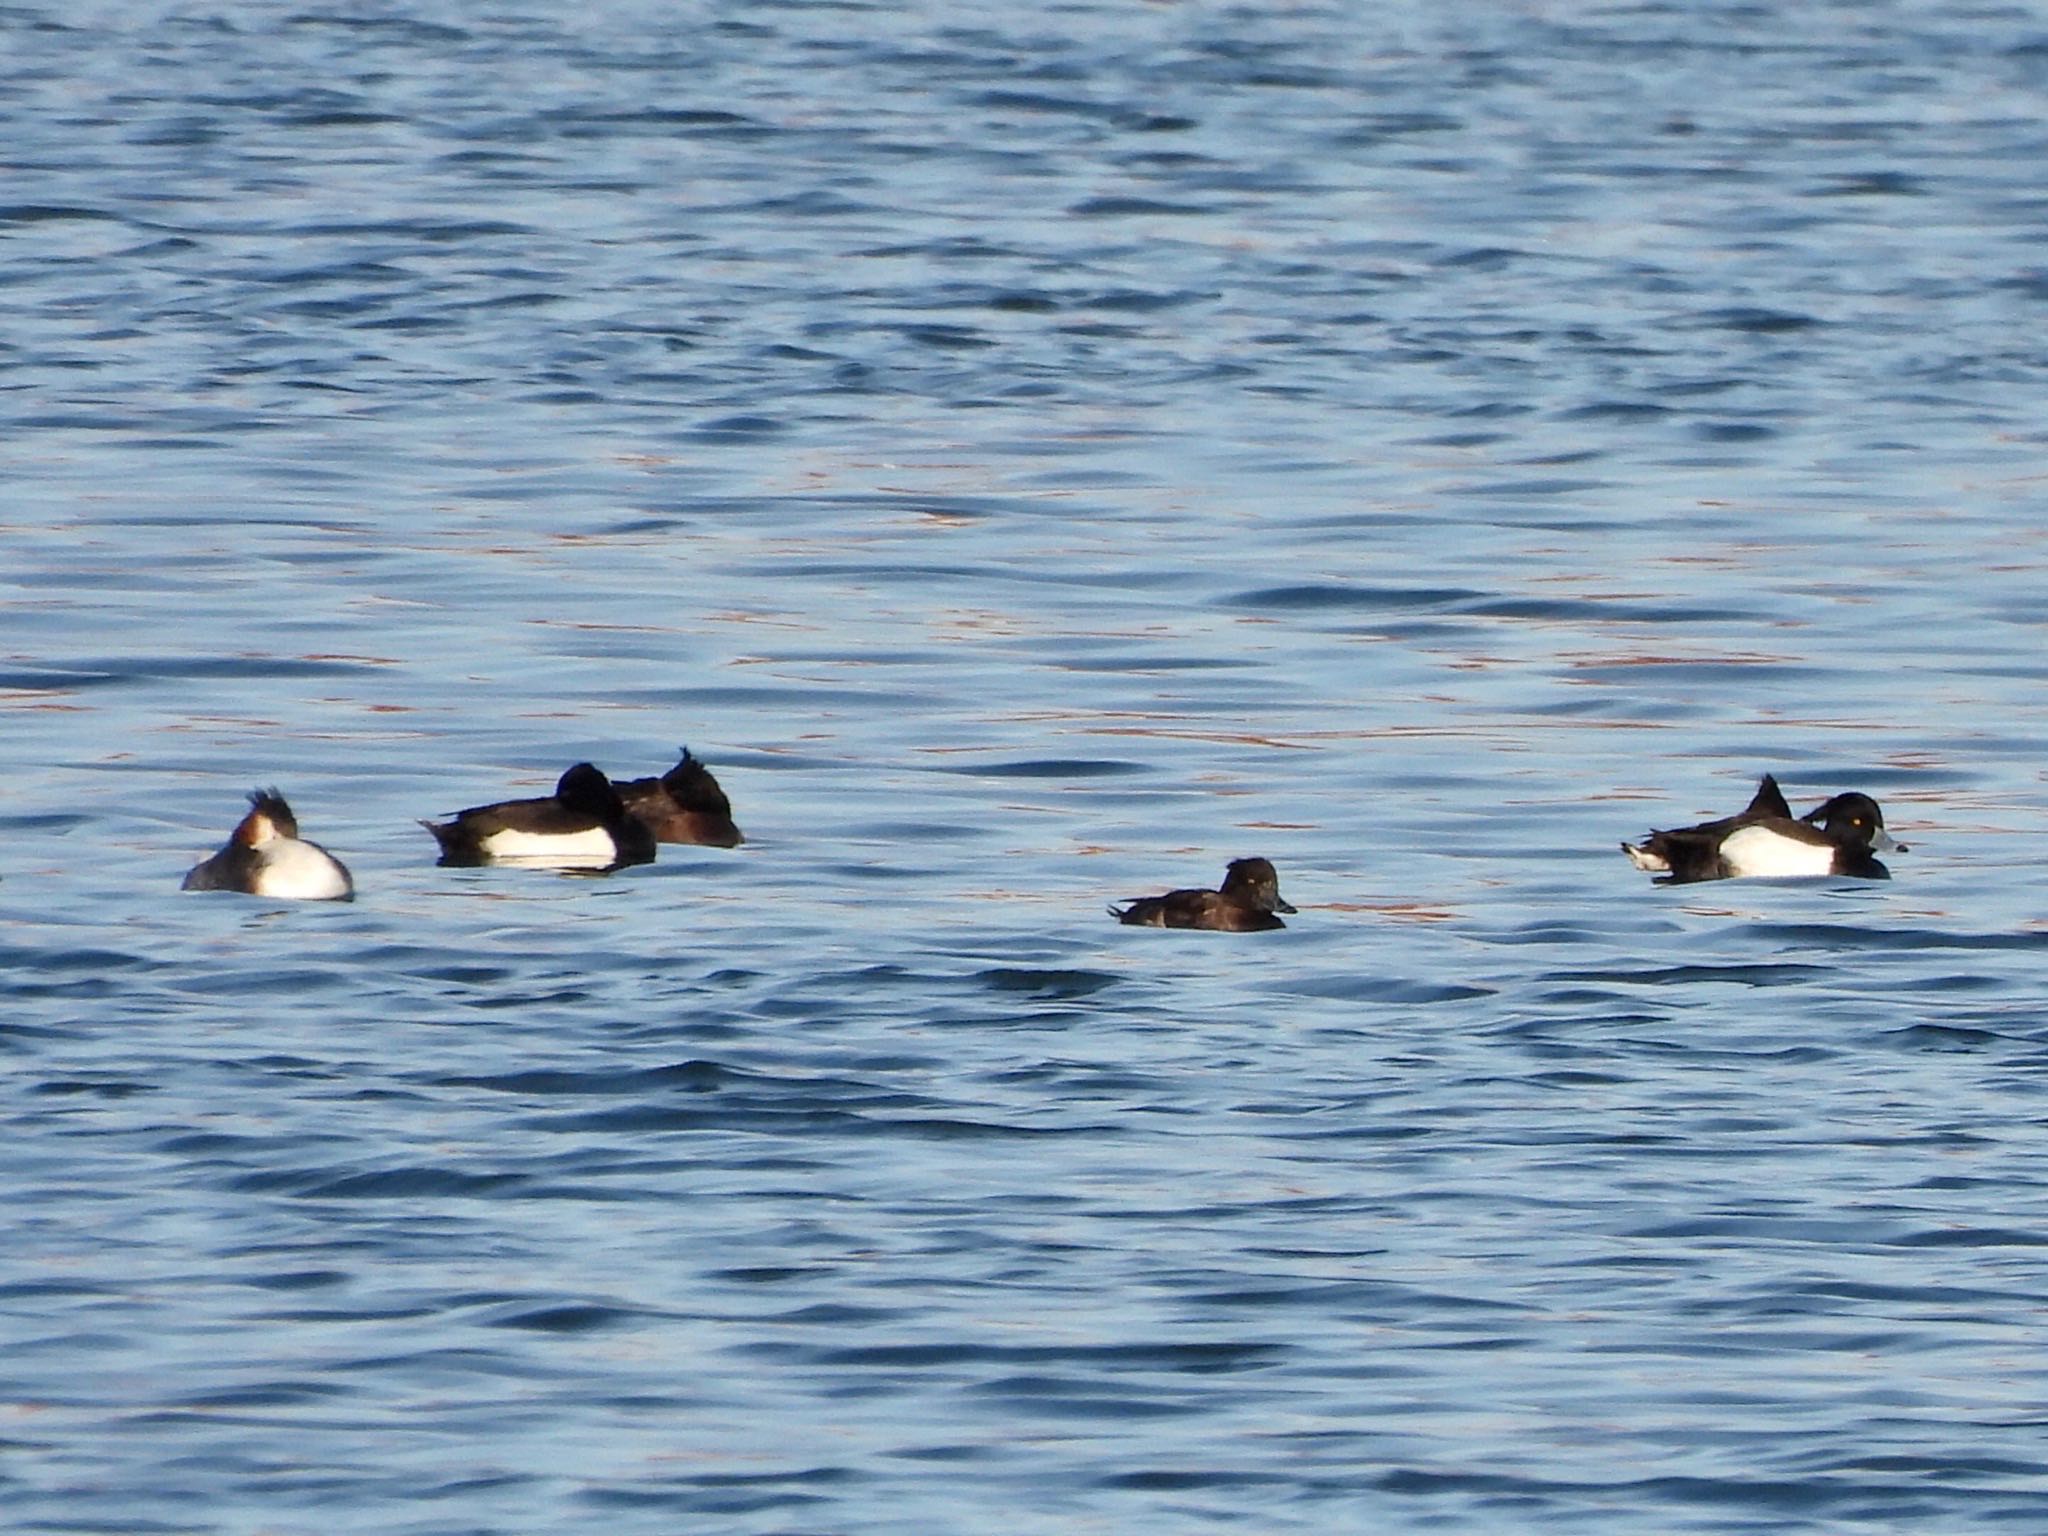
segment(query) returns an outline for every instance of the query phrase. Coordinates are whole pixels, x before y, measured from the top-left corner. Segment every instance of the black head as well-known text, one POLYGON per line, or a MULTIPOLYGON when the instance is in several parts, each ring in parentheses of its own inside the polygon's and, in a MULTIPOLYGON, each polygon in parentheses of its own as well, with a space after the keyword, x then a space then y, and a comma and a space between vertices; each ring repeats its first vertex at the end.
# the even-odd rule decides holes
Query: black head
POLYGON ((593 765, 586 762, 574 765, 562 774, 556 787, 555 796, 564 806, 596 816, 607 817, 623 814, 623 807, 615 789, 604 773, 593 765))
POLYGON ((1298 910, 1279 895, 1276 869, 1266 858, 1254 857, 1232 861, 1228 866, 1221 887, 1221 892, 1263 912, 1294 913, 1298 910))
POLYGON ((1800 819, 1819 828, 1837 845, 1848 849, 1867 850, 1874 848, 1905 852, 1906 848, 1892 839, 1885 829, 1881 810, 1873 798, 1860 792, 1850 792, 1834 796, 1800 819))

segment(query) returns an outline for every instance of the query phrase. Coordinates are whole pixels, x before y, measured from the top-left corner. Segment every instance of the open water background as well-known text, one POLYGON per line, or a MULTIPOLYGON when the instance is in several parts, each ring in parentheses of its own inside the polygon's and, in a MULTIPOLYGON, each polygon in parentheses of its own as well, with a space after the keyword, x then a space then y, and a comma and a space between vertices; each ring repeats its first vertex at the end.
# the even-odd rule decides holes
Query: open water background
POLYGON ((2048 302, 2048 13, 2012 4, 1128 3, 73 4, 0 10, 0 828, 0 1525, 14 1532, 515 1533, 2024 1531, 2048 1509, 2043 462, 2048 302), (685 741, 718 770, 751 841, 599 880, 438 868, 414 818, 541 788, 574 759, 651 774, 685 741), (1910 845, 1890 882, 1651 887, 1615 842, 1739 806, 1770 769, 1800 806, 1863 787, 1910 845), (348 907, 179 895, 178 879, 272 781, 358 876, 348 907), (1250 939, 1118 929, 1105 901, 1215 877, 1247 852, 1272 856, 1301 917, 1250 939))

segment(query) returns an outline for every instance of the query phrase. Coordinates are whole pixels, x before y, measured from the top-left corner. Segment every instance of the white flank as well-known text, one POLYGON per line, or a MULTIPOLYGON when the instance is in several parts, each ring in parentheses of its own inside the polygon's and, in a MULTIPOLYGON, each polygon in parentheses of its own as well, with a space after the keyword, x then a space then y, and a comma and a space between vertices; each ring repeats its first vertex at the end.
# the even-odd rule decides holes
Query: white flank
POLYGON ((351 894, 351 885, 341 865, 323 850, 300 840, 274 838, 260 846, 262 861, 254 877, 254 894, 275 899, 315 900, 343 899, 351 894))
POLYGON ((1736 830, 1723 840, 1720 851, 1732 874, 1741 877, 1786 877, 1827 875, 1831 873, 1836 851, 1832 843, 1810 842, 1788 837, 1768 827, 1748 827, 1736 830))
POLYGON ((607 867, 617 859, 617 848, 609 832, 601 827, 593 827, 573 834, 546 835, 504 830, 491 834, 479 842, 480 851, 493 860, 540 864, 569 869, 590 869, 607 867))

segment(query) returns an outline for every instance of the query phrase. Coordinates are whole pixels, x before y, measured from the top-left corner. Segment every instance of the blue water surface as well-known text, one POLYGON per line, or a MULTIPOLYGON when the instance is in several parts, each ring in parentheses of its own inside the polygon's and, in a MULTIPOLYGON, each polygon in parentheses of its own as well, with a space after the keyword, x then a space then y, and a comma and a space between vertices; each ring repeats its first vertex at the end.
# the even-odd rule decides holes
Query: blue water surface
POLYGON ((2031 5, 1878 3, 752 3, 160 5, 90 0, 0 9, 0 463, 0 914, 0 1527, 10 1531, 435 1536, 1304 1532, 1795 1533, 2023 1531, 2048 1507, 2044 696, 2048 21, 2031 5), (417 818, 544 788, 572 761, 649 775, 686 743, 719 774, 749 840, 597 879, 438 867, 417 818), (1891 881, 1650 885, 1618 841, 1738 808, 1770 770, 1801 809, 1842 788, 1875 794, 1904 842, 1891 881), (272 782, 358 878, 352 905, 180 895, 179 878, 272 782), (1120 929, 1104 905, 1268 855, 1300 916, 1250 937, 1120 929))

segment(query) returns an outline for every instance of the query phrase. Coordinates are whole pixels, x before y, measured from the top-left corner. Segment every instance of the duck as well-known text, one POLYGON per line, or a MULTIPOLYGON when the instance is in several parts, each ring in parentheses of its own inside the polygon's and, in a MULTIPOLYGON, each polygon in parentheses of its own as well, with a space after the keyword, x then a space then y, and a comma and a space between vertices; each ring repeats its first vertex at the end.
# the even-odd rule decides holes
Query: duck
POLYGON ((615 786, 629 813, 646 826, 658 842, 732 848, 740 845, 745 838, 733 820, 729 800, 708 768, 684 746, 678 763, 660 776, 618 782, 615 786))
POLYGON ((1621 848, 1638 869, 1664 874, 1664 883, 1689 883, 1714 879, 1832 876, 1882 880, 1891 877, 1888 868, 1874 856, 1874 851, 1909 851, 1885 830, 1881 809, 1873 798, 1859 791, 1836 794, 1806 814, 1795 819, 1775 779, 1767 773, 1748 807, 1734 816, 1682 829, 1652 832, 1640 845, 1624 841, 1621 848))
POLYGON ((1793 813, 1774 776, 1767 773, 1761 778, 1758 789, 1745 809, 1737 814, 1682 829, 1653 830, 1641 844, 1621 843, 1622 849, 1638 869, 1668 874, 1676 866, 1694 867, 1711 858, 1722 840, 1736 828, 1769 820, 1793 820, 1793 813))
POLYGON ((1298 910, 1280 896, 1276 870, 1270 861, 1259 856, 1230 861, 1219 890, 1180 889, 1158 896, 1131 899, 1122 906, 1112 905, 1107 909, 1121 924, 1237 932, 1274 930, 1286 927, 1277 913, 1295 914, 1298 910))
POLYGON ((180 888, 186 891, 226 891, 289 900, 352 900, 356 891, 346 865, 319 844, 299 838, 296 818, 283 796, 274 787, 257 789, 248 794, 250 809, 232 830, 224 847, 186 872, 180 888))
POLYGON ((441 846, 440 866, 464 867, 501 863, 600 872, 653 861, 656 855, 655 836, 628 812, 609 778, 588 762, 575 764, 560 776, 553 795, 462 809, 446 822, 421 821, 441 846))

